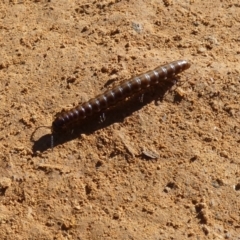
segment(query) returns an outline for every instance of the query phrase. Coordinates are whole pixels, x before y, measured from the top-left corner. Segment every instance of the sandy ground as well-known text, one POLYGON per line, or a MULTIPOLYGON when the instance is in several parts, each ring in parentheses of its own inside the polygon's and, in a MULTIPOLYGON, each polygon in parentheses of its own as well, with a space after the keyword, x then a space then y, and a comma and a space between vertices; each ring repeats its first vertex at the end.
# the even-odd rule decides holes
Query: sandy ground
POLYGON ((66 0, 2 0, 0 4, 0 131, 0 239, 235 239, 240 239, 240 103, 240 5, 238 0, 125 0, 88 1, 66 0), (131 77, 178 59, 186 59, 192 62, 191 68, 181 73, 178 83, 161 96, 156 88, 144 96, 142 103, 136 99, 122 105, 106 116, 106 121, 100 124, 98 120, 92 120, 69 133, 65 133, 55 138, 53 152, 50 147, 51 130, 40 126, 50 127, 56 113, 85 101, 131 77))

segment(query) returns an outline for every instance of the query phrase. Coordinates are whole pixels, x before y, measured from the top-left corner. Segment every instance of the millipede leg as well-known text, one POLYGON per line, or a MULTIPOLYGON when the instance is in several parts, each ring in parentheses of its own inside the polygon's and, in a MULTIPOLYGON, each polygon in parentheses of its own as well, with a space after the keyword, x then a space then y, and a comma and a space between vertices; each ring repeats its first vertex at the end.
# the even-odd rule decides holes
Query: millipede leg
POLYGON ((145 94, 141 94, 141 96, 139 98, 140 103, 143 103, 144 95, 145 94))
POLYGON ((52 133, 51 138, 51 148, 53 152, 54 141, 53 136, 53 135, 52 133))
POLYGON ((99 123, 103 123, 106 119, 106 116, 104 112, 100 115, 99 119, 99 123))

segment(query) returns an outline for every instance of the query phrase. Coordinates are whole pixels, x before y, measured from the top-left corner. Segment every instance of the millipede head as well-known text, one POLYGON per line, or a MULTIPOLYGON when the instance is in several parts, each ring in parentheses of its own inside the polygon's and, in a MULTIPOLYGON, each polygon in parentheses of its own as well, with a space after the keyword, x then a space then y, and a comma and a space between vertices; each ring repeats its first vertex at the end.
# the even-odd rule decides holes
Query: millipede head
POLYGON ((63 118, 60 116, 56 118, 52 123, 52 125, 51 129, 52 133, 56 133, 62 131, 63 127, 64 129, 65 122, 64 118, 63 118))

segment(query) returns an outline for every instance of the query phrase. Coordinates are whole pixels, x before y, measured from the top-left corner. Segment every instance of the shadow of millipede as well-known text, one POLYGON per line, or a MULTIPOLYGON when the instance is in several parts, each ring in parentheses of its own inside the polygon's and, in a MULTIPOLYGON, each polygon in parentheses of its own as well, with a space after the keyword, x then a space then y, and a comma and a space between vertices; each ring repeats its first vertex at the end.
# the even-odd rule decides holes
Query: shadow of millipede
MULTIPOLYGON (((82 121, 79 126, 75 126, 70 130, 63 133, 53 134, 54 142, 54 147, 61 145, 64 143, 80 137, 82 133, 89 135, 97 130, 102 129, 111 125, 117 122, 123 122, 125 118, 129 116, 154 100, 157 101, 162 101, 165 94, 174 84, 170 81, 168 82, 163 82, 163 86, 157 86, 154 90, 152 87, 145 91, 144 90, 144 95, 143 102, 140 102, 139 98, 142 96, 143 92, 139 92, 129 99, 121 102, 115 106, 103 112, 106 117, 104 121, 100 123, 99 122, 100 117, 102 113, 100 112, 82 121)), ((43 152, 51 148, 51 134, 46 134, 35 141, 31 140, 34 142, 32 149, 35 155, 37 151, 39 152, 43 152)), ((32 135, 34 134, 35 130, 32 135)))

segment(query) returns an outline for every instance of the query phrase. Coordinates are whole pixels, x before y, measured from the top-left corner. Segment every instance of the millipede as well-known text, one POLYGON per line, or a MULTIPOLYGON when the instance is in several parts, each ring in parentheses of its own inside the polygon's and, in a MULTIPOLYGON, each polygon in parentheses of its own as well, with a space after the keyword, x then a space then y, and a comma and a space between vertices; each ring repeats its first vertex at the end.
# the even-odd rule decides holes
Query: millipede
POLYGON ((95 97, 67 111, 62 112, 57 114, 56 117, 52 123, 52 128, 51 126, 52 133, 60 133, 66 130, 71 126, 73 126, 95 113, 100 112, 114 106, 121 101, 130 97, 141 91, 143 91, 154 85, 158 85, 160 82, 169 81, 176 75, 189 68, 191 64, 186 60, 178 60, 158 67, 152 70, 123 82, 118 86, 114 87, 95 97))

